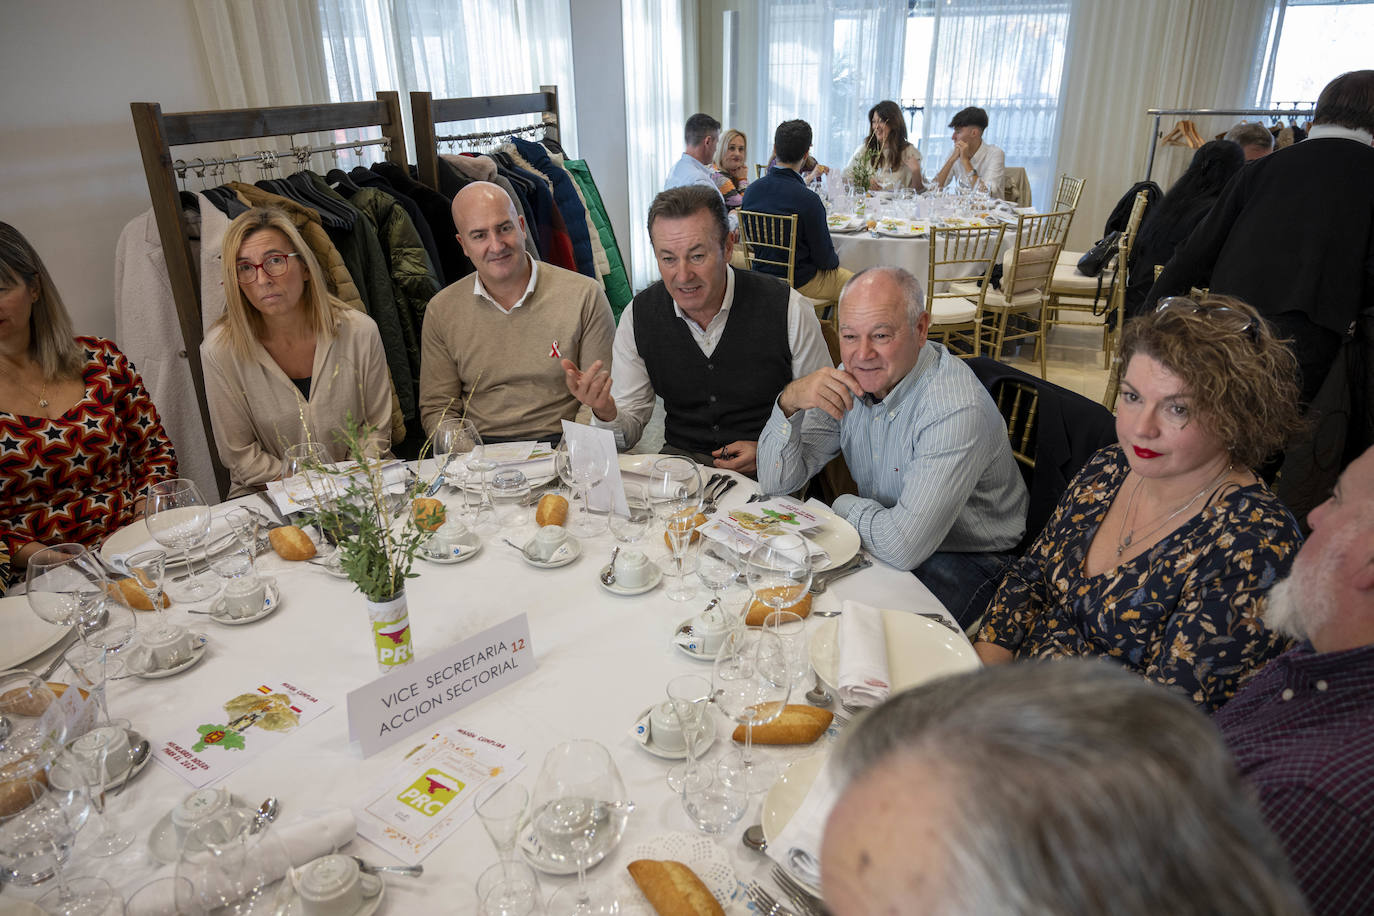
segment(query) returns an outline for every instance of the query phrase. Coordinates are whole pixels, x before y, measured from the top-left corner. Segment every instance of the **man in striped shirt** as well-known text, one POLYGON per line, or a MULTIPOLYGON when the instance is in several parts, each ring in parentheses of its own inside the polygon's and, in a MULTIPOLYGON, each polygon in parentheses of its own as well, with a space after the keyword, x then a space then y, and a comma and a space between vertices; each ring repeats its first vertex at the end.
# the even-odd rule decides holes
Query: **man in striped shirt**
POLYGON ((1330 498, 1307 516, 1312 532, 1295 557, 1289 576, 1271 589, 1263 619, 1271 629, 1304 641, 1266 667, 1213 717, 1241 770, 1257 791, 1262 813, 1288 854, 1296 878, 1315 915, 1368 913, 1374 905, 1374 448, 1346 467, 1330 498))
POLYGON ((919 281, 899 267, 875 267, 857 275, 843 288, 839 308, 841 369, 823 368, 788 384, 780 394, 758 444, 758 470, 761 489, 770 494, 794 491, 841 451, 860 493, 836 498, 833 509, 857 528, 865 548, 880 560, 913 572, 965 627, 976 624, 1003 569, 1024 532, 1028 493, 1009 446, 1004 419, 974 373, 940 344, 926 341, 930 320, 919 281))

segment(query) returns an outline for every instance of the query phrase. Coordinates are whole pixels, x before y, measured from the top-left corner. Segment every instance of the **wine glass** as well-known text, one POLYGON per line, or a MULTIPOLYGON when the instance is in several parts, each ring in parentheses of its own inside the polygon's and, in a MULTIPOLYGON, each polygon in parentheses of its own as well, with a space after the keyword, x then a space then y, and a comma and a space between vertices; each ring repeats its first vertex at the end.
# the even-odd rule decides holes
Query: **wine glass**
MULTIPOLYGON (((480 500, 471 513, 473 530, 485 535, 490 535, 499 531, 499 524, 490 493, 487 475, 497 467, 496 461, 492 459, 474 423, 469 420, 462 420, 462 430, 458 437, 449 461, 450 466, 460 459, 468 475, 477 474, 480 482, 480 500)), ((465 504, 468 499, 468 490, 465 486, 465 504)))
POLYGON ((123 900, 116 893, 108 881, 97 877, 72 878, 38 899, 38 907, 45 913, 55 916, 108 916, 125 913, 123 900))
POLYGON ((609 472, 611 456, 595 444, 566 437, 560 442, 555 455, 555 467, 560 477, 573 493, 573 508, 564 527, 576 537, 592 537, 605 530, 606 520, 592 516, 590 508, 590 490, 603 481, 609 472), (580 494, 581 508, 576 507, 580 494))
POLYGON ((520 828, 524 823, 529 804, 530 796, 526 788, 512 781, 496 784, 489 784, 482 789, 474 800, 474 810, 497 850, 498 855, 504 863, 513 859, 516 842, 520 828))
POLYGON ((435 428, 432 437, 432 445, 437 468, 436 478, 443 480, 445 484, 462 489, 467 480, 466 457, 480 440, 474 423, 460 417, 444 417, 435 428))
MULTIPOLYGON (((49 776, 51 764, 58 752, 49 748, 47 752, 19 761, 10 759, 8 751, 0 758, 7 761, 1 769, 10 803, 0 815, 0 880, 20 886, 33 886, 56 875, 60 887, 64 881, 62 868, 73 847, 76 833, 85 821, 90 803, 84 782, 78 780, 76 785, 59 788, 49 776)), ((12 677, 16 672, 5 672, 3 697, 8 699, 16 695, 12 677)), ((22 672, 37 681, 36 676, 22 672)), ((56 702, 49 690, 47 696, 56 702)))
POLYGON ((658 459, 651 470, 650 497, 654 504, 655 514, 664 525, 671 552, 672 563, 670 573, 677 580, 667 591, 668 598, 681 601, 690 600, 695 594, 695 589, 686 581, 684 563, 686 549, 695 530, 696 518, 702 505, 703 489, 701 474, 695 462, 687 458, 674 456, 658 459))
MULTIPOLYGON (((702 768, 698 764, 699 744, 707 725, 708 707, 712 694, 710 681, 700 675, 681 675, 671 679, 667 684, 666 692, 682 731, 686 753, 685 762, 670 767, 666 776, 669 788, 680 795, 685 791, 702 787, 702 768)), ((710 774, 705 774, 704 782, 710 782, 710 774)))
POLYGON ((610 529, 617 542, 632 546, 644 537, 653 519, 653 511, 646 487, 642 484, 631 482, 624 483, 627 512, 623 514, 613 507, 608 520, 610 529))
POLYGON ((746 565, 747 581, 755 599, 774 610, 783 610, 796 604, 807 594, 812 580, 812 566, 806 542, 799 535, 786 533, 762 538, 751 550, 746 565))
POLYGON ((191 549, 203 544, 210 531, 212 520, 211 510, 194 481, 187 479, 172 479, 151 484, 148 491, 146 524, 154 540, 167 549, 181 549, 188 577, 174 590, 168 587, 167 592, 174 600, 189 602, 201 601, 213 597, 219 589, 209 577, 193 572, 191 566, 191 549))
POLYGON ((67 627, 75 626, 80 639, 86 643, 88 628, 98 623, 105 608, 109 586, 103 570, 88 554, 87 548, 80 544, 62 543, 36 551, 29 560, 26 576, 26 592, 31 609, 46 622, 67 627))
POLYGON ((281 876, 290 858, 276 828, 262 820, 255 811, 240 807, 229 807, 194 825, 187 834, 176 869, 176 878, 187 878, 187 884, 179 886, 176 903, 177 913, 209 911, 225 916, 272 911, 275 894, 270 888, 281 876))
POLYGON ((63 710, 57 705, 57 697, 42 678, 24 669, 12 669, 0 672, 0 778, 4 785, 44 770, 64 744, 67 726, 63 710))
POLYGON ((719 605, 721 593, 736 583, 742 570, 742 561, 739 553, 727 544, 712 539, 704 538, 697 560, 697 576, 712 593, 719 605))
POLYGON ((559 864, 575 862, 579 876, 576 885, 563 888, 549 900, 548 912, 554 916, 612 914, 620 908, 612 886, 587 883, 586 870, 603 860, 619 841, 633 805, 626 800, 624 784, 608 750, 596 741, 581 739, 559 744, 546 755, 532 798, 532 826, 542 854, 559 864))
POLYGON ((251 561, 255 562, 259 532, 262 519, 256 512, 241 507, 232 509, 226 514, 226 519, 230 525, 239 544, 247 553, 251 561))
POLYGON ((766 761, 754 759, 752 753, 752 730, 755 725, 765 724, 781 714, 790 695, 792 684, 781 643, 777 636, 758 627, 737 628, 727 634, 714 662, 712 676, 713 701, 728 717, 745 726, 745 745, 720 761, 717 774, 726 785, 750 795, 764 791, 776 780, 776 767, 766 761))
POLYGON ((484 870, 478 880, 476 891, 481 910, 486 916, 528 916, 545 913, 537 876, 533 869, 522 862, 505 860, 484 870))
POLYGON ((90 801, 89 822, 80 839, 81 853, 95 857, 108 857, 123 851, 133 842, 136 834, 123 828, 118 819, 107 807, 106 791, 112 775, 118 778, 125 770, 110 774, 111 755, 122 756, 132 765, 129 743, 129 723, 125 720, 118 720, 96 728, 77 738, 59 757, 59 764, 50 771, 50 780, 59 789, 84 789, 90 801))
POLYGON ((138 552, 128 557, 125 563, 132 577, 151 603, 155 616, 155 622, 150 632, 152 638, 161 641, 179 629, 168 620, 163 598, 166 582, 166 553, 160 550, 153 549, 138 552))

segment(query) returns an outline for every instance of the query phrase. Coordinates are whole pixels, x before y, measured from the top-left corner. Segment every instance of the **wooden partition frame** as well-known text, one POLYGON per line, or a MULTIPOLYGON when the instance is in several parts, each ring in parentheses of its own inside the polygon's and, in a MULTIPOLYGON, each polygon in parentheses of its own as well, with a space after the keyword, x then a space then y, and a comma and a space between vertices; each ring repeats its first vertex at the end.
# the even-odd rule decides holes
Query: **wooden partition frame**
POLYGON ((419 181, 432 188, 439 189, 437 124, 496 117, 536 113, 541 114, 549 136, 560 143, 558 95, 557 85, 541 85, 540 92, 482 97, 434 99, 431 93, 412 91, 410 95, 419 181))

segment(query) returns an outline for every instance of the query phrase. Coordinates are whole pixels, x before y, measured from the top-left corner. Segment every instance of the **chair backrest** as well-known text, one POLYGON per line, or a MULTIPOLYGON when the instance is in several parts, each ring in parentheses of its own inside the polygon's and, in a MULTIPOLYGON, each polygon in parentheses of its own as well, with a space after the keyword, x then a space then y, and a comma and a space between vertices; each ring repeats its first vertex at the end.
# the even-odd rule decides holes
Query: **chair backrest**
POLYGON ((1055 211, 1050 213, 1018 216, 1016 246, 1009 252, 1010 260, 1005 266, 1002 282, 1002 293, 1009 300, 1016 295, 1038 290, 1043 295, 1047 293, 1072 216, 1074 211, 1055 211))
POLYGON ((754 164, 755 174, 755 179, 763 176, 767 170, 766 164, 756 163, 754 164))
POLYGON ((1136 195, 1126 226, 1120 238, 1116 262, 1118 273, 1114 278, 1108 313, 1115 316, 1114 341, 1110 349, 1112 363, 1102 403, 1109 409, 1114 409, 1119 390, 1122 367, 1118 351, 1121 331, 1125 319, 1124 310, 1126 289, 1129 281, 1130 252, 1133 245, 1134 237, 1141 223, 1150 198, 1148 191, 1142 189, 1136 195))
POLYGON ((1073 177, 1063 173, 1059 178, 1053 204, 1053 210, 1075 210, 1080 200, 1085 182, 1085 178, 1073 177))
POLYGON ((930 232, 930 249, 926 288, 926 310, 932 312, 937 299, 952 298, 966 300, 970 298, 966 289, 961 292, 950 290, 950 282, 956 280, 975 280, 980 284, 976 306, 981 310, 1006 227, 1006 225, 966 228, 933 228, 930 232))
POLYGON ((1032 194, 1025 168, 1008 166, 1004 168, 1004 182, 1003 199, 1019 207, 1028 207, 1032 205, 1032 194))
POLYGON ((1006 423, 1010 445, 1014 456, 1019 463, 1033 470, 1035 466, 1036 442, 1035 438, 1039 401, 1039 390, 1034 384, 1019 379, 1007 378, 999 381, 994 387, 992 393, 996 404, 1006 423))
POLYGON ((798 219, 796 214, 782 215, 741 209, 737 211, 741 238, 745 246, 745 255, 750 269, 757 269, 756 265, 767 265, 783 268, 788 286, 794 286, 796 228, 798 219))

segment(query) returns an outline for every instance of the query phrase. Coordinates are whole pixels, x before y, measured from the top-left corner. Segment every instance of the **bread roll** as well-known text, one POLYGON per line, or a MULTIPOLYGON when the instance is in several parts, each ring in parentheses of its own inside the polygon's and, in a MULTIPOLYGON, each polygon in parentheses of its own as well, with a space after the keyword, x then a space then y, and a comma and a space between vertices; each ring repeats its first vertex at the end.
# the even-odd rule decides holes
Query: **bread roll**
MULTIPOLYGON (((63 696, 70 685, 60 682, 46 682, 48 686, 59 699, 63 696)), ((78 688, 82 699, 88 698, 89 694, 84 688, 78 688)))
POLYGON ((442 501, 434 498, 422 497, 414 499, 412 505, 413 516, 417 525, 421 530, 430 532, 438 530, 444 523, 446 519, 446 508, 442 501))
MULTIPOLYGON (((118 596, 122 603, 134 610, 152 611, 154 608, 146 592, 134 578, 130 577, 117 580, 118 596)), ((164 608, 170 606, 170 600, 165 593, 161 597, 161 603, 164 608)))
POLYGON ((0 696, 0 715, 13 715, 31 718, 41 716, 51 703, 45 696, 36 696, 29 693, 22 687, 17 687, 0 696))
MULTIPOLYGON (((777 610, 785 611, 797 614, 801 618, 807 618, 811 611, 812 597, 808 590, 796 604, 779 609, 768 606, 756 599, 751 602, 746 617, 746 626, 763 626, 767 616, 777 610)), ((768 594, 778 592, 780 588, 760 589, 760 594, 768 594)))
MULTIPOLYGON (((702 513, 696 513, 691 520, 692 531, 688 543, 696 543, 702 535, 696 529, 707 522, 707 516, 702 513)), ((671 551, 672 548, 672 542, 667 531, 664 536, 665 543, 671 551)))
MULTIPOLYGON (((825 733, 834 717, 830 711, 807 705, 787 705, 779 716, 771 722, 753 727, 753 742, 757 744, 778 745, 795 745, 812 743, 825 733)), ((745 726, 738 725, 732 735, 732 740, 741 743, 745 742, 745 726)))
POLYGON ((301 561, 310 559, 316 555, 315 545, 300 527, 292 525, 278 527, 269 531, 269 539, 272 547, 277 554, 288 561, 301 561))
POLYGON ((680 862, 669 860, 641 860, 632 861, 627 867, 633 879, 659 916, 701 916, 706 913, 724 916, 724 911, 706 886, 689 867, 680 862))
POLYGON ((547 493, 539 499, 536 514, 536 522, 539 526, 564 525, 567 518, 569 507, 568 500, 560 494, 554 493, 547 493))
POLYGON ((32 804, 42 793, 42 788, 46 783, 46 776, 43 771, 35 768, 36 761, 30 756, 20 758, 0 768, 0 817, 7 817, 20 811, 32 804))

